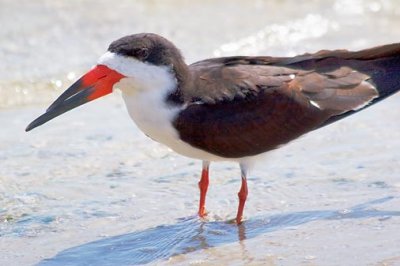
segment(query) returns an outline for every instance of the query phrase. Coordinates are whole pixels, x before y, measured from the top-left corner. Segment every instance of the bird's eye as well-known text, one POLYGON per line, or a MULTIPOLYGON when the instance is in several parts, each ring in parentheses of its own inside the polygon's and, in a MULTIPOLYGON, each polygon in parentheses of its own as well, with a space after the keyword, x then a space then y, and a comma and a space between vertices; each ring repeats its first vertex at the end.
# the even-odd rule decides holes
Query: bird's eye
POLYGON ((141 60, 145 60, 148 57, 149 53, 148 49, 146 48, 138 48, 140 49, 136 49, 134 52, 135 57, 136 57, 141 60))

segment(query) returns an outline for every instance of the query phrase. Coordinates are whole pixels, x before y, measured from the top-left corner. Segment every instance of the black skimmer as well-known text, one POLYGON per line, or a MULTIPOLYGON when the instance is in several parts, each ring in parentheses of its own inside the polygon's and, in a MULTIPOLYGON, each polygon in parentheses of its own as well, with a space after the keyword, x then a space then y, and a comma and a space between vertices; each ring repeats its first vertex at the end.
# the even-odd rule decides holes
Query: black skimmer
POLYGON ((68 89, 39 117, 26 127, 28 131, 76 107, 110 93, 117 87, 121 90, 130 116, 141 130, 152 139, 168 146, 177 153, 204 161, 199 185, 200 193, 199 216, 205 216, 205 202, 209 179, 209 162, 214 161, 234 161, 241 165, 241 187, 239 193, 239 204, 236 218, 237 224, 242 221, 243 211, 248 192, 246 178, 249 165, 262 154, 279 147, 310 131, 320 128, 366 108, 400 90, 400 44, 392 44, 355 52, 343 50, 327 51, 291 57, 253 57, 241 56, 207 59, 187 66, 178 49, 168 40, 155 34, 143 33, 123 37, 113 42, 95 66, 68 89))

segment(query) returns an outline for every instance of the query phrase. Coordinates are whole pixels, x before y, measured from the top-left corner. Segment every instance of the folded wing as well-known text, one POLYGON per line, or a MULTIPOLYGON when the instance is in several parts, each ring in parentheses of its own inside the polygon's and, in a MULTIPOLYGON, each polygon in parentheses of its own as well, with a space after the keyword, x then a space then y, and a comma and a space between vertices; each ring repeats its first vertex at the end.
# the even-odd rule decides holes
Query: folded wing
MULTIPOLYGON (((174 125, 183 140, 196 147, 226 158, 236 158, 255 155, 278 147, 312 130, 330 123, 357 111, 400 89, 400 85, 388 91, 386 83, 380 84, 384 79, 385 73, 391 73, 400 67, 400 45, 395 45, 356 52, 338 51, 323 51, 312 55, 308 54, 292 58, 250 57, 238 57, 220 58, 201 61, 190 66, 194 83, 183 91, 187 105, 175 119, 174 125), (378 88, 385 88, 384 92, 378 88)), ((400 83, 394 79, 394 86, 400 83)))

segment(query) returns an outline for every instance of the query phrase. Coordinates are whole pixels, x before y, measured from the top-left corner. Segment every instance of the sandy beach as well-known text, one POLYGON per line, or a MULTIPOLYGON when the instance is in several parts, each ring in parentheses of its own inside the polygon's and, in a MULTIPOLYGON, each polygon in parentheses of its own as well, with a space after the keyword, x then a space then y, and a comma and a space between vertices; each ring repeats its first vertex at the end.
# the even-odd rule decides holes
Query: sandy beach
POLYGON ((197 218, 198 196, 197 184, 202 162, 183 157, 146 137, 130 120, 119 92, 72 111, 28 133, 24 131, 26 125, 43 112, 51 101, 94 64, 105 51, 111 41, 123 35, 140 32, 155 32, 171 40, 179 47, 189 63, 208 57, 235 55, 262 55, 287 56, 326 49, 346 48, 356 50, 386 43, 400 42, 400 7, 396 1, 298 1, 295 6, 292 1, 210 1, 192 2, 180 0, 166 1, 120 1, 110 6, 110 1, 19 1, 3 0, 0 4, 0 59, 0 122, 2 126, 0 133, 0 265, 358 265, 400 265, 400 122, 400 96, 396 95, 360 113, 309 134, 270 154, 249 175, 249 196, 245 211, 245 221, 240 227, 227 222, 235 216, 240 178, 238 166, 229 162, 212 164, 210 186, 207 200, 208 218, 203 221, 197 218))

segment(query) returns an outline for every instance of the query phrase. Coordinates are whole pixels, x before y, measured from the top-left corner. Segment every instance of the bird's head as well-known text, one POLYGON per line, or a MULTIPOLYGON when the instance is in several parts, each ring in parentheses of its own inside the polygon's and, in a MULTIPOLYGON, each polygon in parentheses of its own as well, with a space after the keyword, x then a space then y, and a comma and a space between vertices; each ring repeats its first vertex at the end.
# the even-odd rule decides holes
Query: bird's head
POLYGON ((68 111, 86 103, 106 95, 112 92, 114 88, 120 88, 124 94, 133 95, 151 90, 170 89, 176 88, 177 84, 186 70, 186 66, 178 49, 170 42, 166 39, 158 35, 149 33, 142 33, 123 37, 111 43, 106 53, 100 57, 96 65, 88 72, 73 84, 52 103, 48 108, 45 113, 30 123, 26 129, 28 131, 43 124, 52 119, 68 111))

